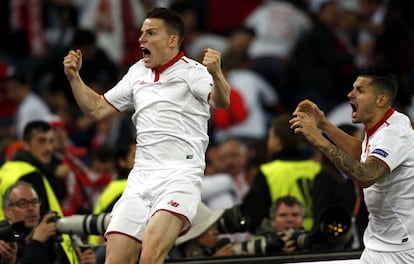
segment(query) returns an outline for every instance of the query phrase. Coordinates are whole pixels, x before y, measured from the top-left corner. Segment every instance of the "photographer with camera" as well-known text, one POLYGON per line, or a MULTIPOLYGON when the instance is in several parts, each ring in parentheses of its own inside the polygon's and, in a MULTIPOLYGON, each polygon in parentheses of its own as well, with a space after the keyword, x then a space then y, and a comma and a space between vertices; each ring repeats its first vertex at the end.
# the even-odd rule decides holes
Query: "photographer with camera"
MULTIPOLYGON (((54 176, 53 172, 50 168, 53 150, 53 143, 55 139, 55 135, 50 125, 44 121, 36 120, 30 122, 25 126, 23 136, 23 148, 16 151, 12 159, 6 161, 0 168, 0 202, 7 189, 18 181, 24 181, 30 183, 35 190, 41 203, 39 207, 40 214, 43 215, 50 211, 56 212, 59 216, 63 215, 59 201, 49 179, 54 176)), ((71 237, 67 234, 62 234, 62 240, 59 245, 65 252, 68 263, 77 264, 77 255, 72 246, 71 237)), ((0 219, 4 218, 4 211, 0 209, 0 219)))
POLYGON ((212 256, 216 257, 223 256, 231 256, 235 255, 230 241, 219 241, 219 234, 218 223, 223 214, 222 210, 213 211, 204 204, 200 203, 197 210, 197 213, 190 229, 186 234, 177 238, 174 248, 170 252, 169 256, 173 259, 182 258, 199 258, 212 256))
POLYGON ((286 195, 279 198, 274 202, 272 204, 269 210, 269 218, 265 218, 257 230, 255 235, 259 235, 263 236, 271 234, 277 234, 282 237, 285 242, 284 246, 282 251, 289 253, 297 250, 295 238, 294 234, 303 228, 304 219, 305 215, 305 210, 303 204, 295 197, 290 195, 286 195))
MULTIPOLYGON (((31 184, 23 181, 18 181, 7 190, 3 198, 3 208, 6 218, 0 225, 0 254, 2 263, 33 263, 34 259, 38 263, 69 263, 65 254, 59 244, 61 237, 58 236, 56 224, 57 216, 53 211, 46 214, 40 220, 40 201, 38 196, 31 184)), ((78 259, 77 263, 86 264, 92 264, 96 263, 96 257, 94 252, 90 249, 82 251, 77 247, 78 259)))
MULTIPOLYGON (((225 256, 248 255, 257 255, 270 254, 284 252, 292 252, 295 248, 295 243, 294 234, 287 232, 280 233, 273 230, 262 235, 242 242, 234 242, 227 238, 220 239, 220 234, 226 234, 240 231, 247 227, 235 223, 240 222, 249 221, 239 212, 235 214, 237 207, 230 209, 213 211, 201 202, 198 208, 196 217, 191 228, 187 233, 176 240, 175 247, 171 250, 169 255, 171 259, 185 258, 220 257, 225 256)), ((303 224, 303 214, 301 214, 302 222, 303 224)))

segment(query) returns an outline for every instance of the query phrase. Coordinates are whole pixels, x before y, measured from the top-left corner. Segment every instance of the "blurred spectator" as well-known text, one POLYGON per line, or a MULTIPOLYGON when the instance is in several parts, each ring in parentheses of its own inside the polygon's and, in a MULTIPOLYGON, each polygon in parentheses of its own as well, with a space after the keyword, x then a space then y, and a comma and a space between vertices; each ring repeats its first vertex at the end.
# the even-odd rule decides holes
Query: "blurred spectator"
MULTIPOLYGON (((133 125, 130 121, 129 117, 129 113, 116 113, 93 123, 89 123, 89 119, 83 117, 81 122, 84 125, 92 124, 94 126, 89 128, 91 133, 91 137, 89 142, 91 150, 95 150, 104 145, 114 148, 118 143, 126 138, 134 137, 135 133, 133 125)), ((74 140, 75 138, 74 132, 70 135, 74 140)))
POLYGON ((126 0, 90 0, 80 14, 80 27, 86 29, 93 31, 97 36, 97 45, 104 50, 107 55, 118 65, 129 65, 138 59, 140 52, 140 48, 137 42, 141 24, 146 14, 142 1, 126 0))
POLYGON ((224 72, 229 83, 235 91, 239 92, 246 104, 248 111, 247 118, 243 121, 227 128, 217 128, 215 132, 215 139, 219 142, 229 138, 241 138, 247 145, 252 145, 258 141, 265 139, 269 123, 270 118, 277 110, 277 106, 279 102, 279 95, 271 85, 261 76, 249 68, 249 59, 246 53, 238 55, 240 61, 236 61, 235 56, 236 51, 228 50, 223 56, 223 66, 224 72))
POLYGON ((134 160, 136 147, 135 141, 131 140, 132 141, 126 141, 119 144, 115 152, 116 170, 116 178, 111 181, 104 191, 99 197, 95 205, 93 212, 95 214, 99 214, 105 212, 111 212, 113 207, 115 203, 121 195, 126 185, 126 181, 129 173, 133 167, 134 160))
POLYGON ((196 38, 190 43, 187 43, 186 54, 186 56, 193 58, 197 61, 201 62, 203 57, 205 48, 209 47, 214 49, 222 53, 226 50, 227 46, 227 38, 223 36, 207 32, 203 34, 202 34, 196 38))
POLYGON ((51 160, 51 168, 55 173, 56 177, 51 183, 54 188, 61 190, 57 195, 62 208, 63 214, 66 216, 77 213, 79 209, 87 204, 89 200, 85 192, 85 181, 80 180, 82 176, 86 177, 88 174, 82 174, 83 170, 83 164, 78 158, 87 155, 88 149, 75 146, 68 137, 68 133, 65 122, 58 115, 51 115, 46 119, 50 126, 54 130, 55 139, 53 145, 53 152, 51 160))
POLYGON ((414 25, 412 16, 412 12, 414 9, 414 3, 410 1, 393 0, 395 1, 388 1, 388 9, 385 15, 383 23, 384 30, 383 33, 377 36, 375 48, 375 63, 378 64, 387 65, 392 68, 398 79, 400 84, 396 100, 394 107, 406 113, 407 108, 411 103, 411 98, 414 94, 414 51, 412 48, 414 45, 414 25))
POLYGON ((218 34, 227 34, 235 28, 241 26, 246 18, 254 9, 263 4, 267 0, 251 0, 247 1, 229 0, 225 1, 217 0, 210 0, 205 2, 205 10, 207 10, 207 17, 201 22, 204 22, 206 27, 205 29, 206 31, 218 34), (231 11, 231 16, 229 16, 229 11, 231 11))
POLYGON ((211 113, 210 124, 210 132, 212 142, 220 142, 224 139, 218 135, 221 131, 226 130, 231 130, 239 125, 239 124, 244 123, 250 114, 249 108, 247 106, 244 98, 238 90, 234 86, 230 86, 230 104, 228 108, 224 109, 213 109, 211 113))
MULTIPOLYGON (((92 213, 96 215, 103 213, 110 213, 112 209, 116 202, 122 194, 126 186, 129 173, 133 167, 134 160, 136 147, 136 143, 134 139, 129 141, 121 142, 117 147, 115 153, 116 170, 117 174, 115 179, 113 179, 98 197, 95 204, 92 213)), ((104 244, 105 240, 104 240, 103 236, 90 235, 88 238, 88 243, 94 245, 103 245, 98 248, 96 252, 99 263, 104 263, 105 257, 105 253, 106 249, 104 244)))
POLYGON ((63 66, 60 60, 67 52, 69 48, 76 50, 81 49, 83 56, 83 63, 81 73, 84 77, 85 83, 98 92, 102 93, 112 86, 118 79, 119 70, 117 65, 110 59, 105 51, 97 46, 96 37, 96 32, 84 29, 77 29, 74 33, 69 46, 63 46, 54 50, 41 60, 36 61, 35 75, 37 80, 36 85, 37 89, 40 94, 61 89, 64 91, 70 103, 76 105, 65 75, 63 73, 63 66))
MULTIPOLYGON (((39 201, 41 202, 40 209, 40 215, 43 216, 49 211, 53 211, 62 218, 63 214, 58 199, 47 178, 54 177, 48 167, 51 160, 53 148, 54 134, 48 123, 43 121, 32 121, 26 125, 23 135, 24 145, 24 149, 17 152, 14 158, 4 163, 0 170, 0 199, 3 200, 3 196, 8 188, 18 181, 24 181, 32 184, 38 195, 39 201)), ((76 252, 73 250, 70 237, 66 234, 62 234, 63 241, 60 244, 66 255, 69 260, 76 260, 76 252)), ((0 211, 0 218, 4 216, 4 211, 0 211)))
POLYGON ((93 151, 90 164, 90 171, 88 176, 93 181, 87 189, 92 206, 95 204, 97 199, 102 192, 112 180, 116 178, 117 173, 115 167, 116 169, 115 153, 114 148, 106 145, 103 145, 93 151))
POLYGON ((248 163, 249 155, 249 150, 246 144, 242 141, 236 138, 230 138, 220 143, 219 148, 219 155, 222 160, 224 168, 224 172, 229 174, 231 176, 236 187, 236 204, 240 204, 246 194, 249 190, 250 186, 252 180, 249 177, 248 172, 246 169, 248 163))
POLYGON ((113 86, 118 79, 118 69, 116 64, 108 57, 108 53, 104 50, 98 47, 96 40, 97 33, 90 30, 80 29, 75 32, 71 48, 75 50, 79 48, 82 52, 82 68, 80 72, 84 77, 84 81, 96 91, 100 93, 105 92, 109 88, 113 86))
POLYGON ((190 1, 182 0, 177 0, 172 2, 170 8, 178 12, 181 16, 184 23, 185 33, 181 48, 187 56, 190 54, 189 50, 189 46, 191 46, 192 42, 196 40, 199 36, 203 34, 197 27, 199 17, 197 11, 193 3, 188 2, 190 1))
POLYGON ((11 75, 15 70, 15 68, 5 61, 0 60, 0 103, 1 107, 0 116, 0 165, 5 158, 5 150, 10 143, 10 142, 14 140, 14 137, 12 133, 13 129, 13 125, 14 117, 17 107, 16 103, 7 97, 6 84, 7 77, 11 75))
POLYGON ((382 0, 359 0, 360 8, 360 13, 362 20, 360 25, 360 29, 358 37, 358 53, 356 57, 356 62, 357 66, 361 69, 377 63, 374 60, 375 54, 374 56, 377 39, 378 36, 383 33, 385 29, 384 25, 384 21, 388 8, 387 4, 382 0))
POLYGON ((210 209, 215 210, 230 208, 240 202, 237 198, 236 192, 236 186, 231 175, 225 172, 223 161, 219 153, 219 146, 210 144, 206 151, 206 160, 205 177, 203 178, 201 192, 201 199, 210 209))
POLYGON ((108 147, 102 147, 96 152, 86 148, 75 146, 68 137, 68 133, 66 125, 62 119, 55 115, 51 115, 47 120, 54 132, 55 136, 52 159, 50 167, 55 173, 55 179, 50 179, 53 187, 57 190, 61 190, 57 195, 61 204, 63 214, 66 216, 74 214, 91 213, 93 208, 96 197, 111 180, 115 172, 113 160, 113 149, 108 147), (86 166, 90 160, 92 166, 86 166))
POLYGON ((311 28, 312 22, 306 12, 297 6, 297 1, 289 0, 273 0, 269 1, 265 1, 248 15, 245 21, 245 25, 255 30, 256 36, 249 50, 249 55, 254 61, 254 66, 253 70, 257 72, 265 78, 280 94, 282 101, 286 100, 283 89, 280 84, 283 78, 285 65, 290 59, 292 50, 301 36, 311 28))
POLYGON ((51 114, 50 110, 46 104, 39 96, 39 95, 32 91, 32 86, 31 77, 28 72, 23 72, 17 71, 7 78, 6 85, 7 96, 17 105, 17 109, 15 118, 14 123, 14 131, 13 135, 22 140, 23 135, 23 131, 25 127, 30 121, 37 120, 42 120, 51 114))
POLYGON ((223 215, 223 210, 213 211, 202 203, 200 203, 195 218, 192 222, 192 225, 189 231, 184 235, 177 238, 175 246, 170 253, 170 257, 173 259, 182 258, 201 258, 211 256, 217 257, 222 256, 231 256, 235 254, 230 241, 222 245, 218 244, 219 239, 218 220, 223 215))
POLYGON ((227 67, 226 68, 230 69, 238 67, 245 68, 251 68, 252 62, 247 58, 250 58, 248 54, 249 49, 256 36, 255 31, 251 28, 244 26, 240 26, 233 29, 229 34, 227 41, 227 47, 225 52, 223 55, 223 62, 225 62, 227 67))
POLYGON ((45 24, 45 37, 47 45, 49 50, 59 49, 63 47, 68 47, 71 45, 73 37, 78 26, 78 9, 73 0, 50 0, 45 2, 45 12, 44 16, 45 24))
POLYGON ((21 67, 30 64, 29 59, 38 58, 45 55, 48 50, 45 35, 45 30, 43 18, 44 1, 23 1, 6 0, 1 1, 0 30, 3 40, 0 45, 0 56, 21 67))
POLYGON ((339 37, 343 43, 350 54, 356 55, 356 49, 357 39, 358 33, 360 29, 360 15, 359 0, 337 0, 338 5, 339 9, 338 30, 336 31, 338 39, 339 37))
POLYGON ((340 16, 338 4, 333 0, 324 0, 322 1, 316 1, 319 5, 311 5, 315 20, 312 30, 305 34, 298 43, 293 56, 293 61, 292 70, 289 83, 295 103, 307 98, 316 102, 328 111, 341 102, 346 95, 352 85, 356 71, 356 67, 354 64, 354 57, 348 47, 349 44, 340 28, 338 27, 338 23, 340 16))
POLYGON ((257 174, 251 187, 243 202, 243 207, 251 221, 251 231, 253 234, 264 218, 268 216, 268 211, 272 202, 282 196, 289 195, 296 197, 305 207, 305 216, 304 225, 305 229, 310 230, 313 224, 312 207, 312 203, 310 193, 314 177, 320 171, 321 167, 319 163, 312 159, 310 148, 302 135, 294 134, 289 122, 291 117, 288 113, 275 117, 269 130, 267 145, 269 154, 271 158, 269 162, 261 164, 259 173, 257 174))

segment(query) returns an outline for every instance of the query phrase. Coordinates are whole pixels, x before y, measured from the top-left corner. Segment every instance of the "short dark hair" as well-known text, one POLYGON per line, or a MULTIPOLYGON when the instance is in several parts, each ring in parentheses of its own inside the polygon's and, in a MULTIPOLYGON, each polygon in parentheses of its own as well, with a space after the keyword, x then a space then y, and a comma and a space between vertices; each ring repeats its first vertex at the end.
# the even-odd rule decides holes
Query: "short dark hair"
POLYGON ((373 65, 361 70, 359 76, 367 77, 372 79, 372 85, 377 89, 388 94, 389 98, 389 103, 391 106, 394 102, 397 94, 398 86, 397 79, 395 75, 390 71, 388 67, 381 65, 373 65))
POLYGON ((108 162, 115 162, 115 152, 114 148, 108 145, 102 145, 100 146, 92 152, 92 160, 94 160, 105 163, 108 162))
POLYGON ((301 201, 299 201, 296 197, 289 195, 284 195, 286 196, 282 196, 275 201, 271 206, 269 212, 269 218, 272 219, 276 216, 276 212, 282 204, 283 204, 289 207, 298 206, 301 208, 302 216, 305 216, 305 210, 304 206, 301 201))
POLYGON ((34 131, 47 132, 51 130, 49 123, 40 120, 36 120, 30 122, 25 126, 23 134, 23 140, 26 142, 30 142, 32 138, 33 134, 34 131))
POLYGON ((184 35, 184 23, 182 19, 182 18, 178 12, 170 9, 157 7, 153 9, 148 13, 146 18, 154 18, 163 20, 165 24, 168 33, 170 34, 174 34, 178 35, 180 45, 183 41, 184 35))
POLYGON ((280 138, 283 145, 283 151, 298 151, 304 150, 308 147, 307 142, 302 134, 296 133, 290 127, 290 122, 289 122, 292 117, 290 114, 281 114, 274 117, 270 126, 274 129, 273 133, 280 138))
POLYGON ((117 169, 120 169, 119 161, 122 160, 126 160, 127 157, 130 151, 134 144, 136 144, 135 140, 131 139, 127 139, 127 140, 119 142, 115 150, 114 157, 115 157, 116 165, 117 169))

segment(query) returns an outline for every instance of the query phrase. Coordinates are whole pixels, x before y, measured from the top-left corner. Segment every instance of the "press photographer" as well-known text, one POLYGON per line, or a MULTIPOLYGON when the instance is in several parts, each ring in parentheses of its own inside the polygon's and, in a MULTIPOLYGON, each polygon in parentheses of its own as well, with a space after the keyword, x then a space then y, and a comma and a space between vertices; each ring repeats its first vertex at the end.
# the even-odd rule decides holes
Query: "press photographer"
POLYGON ((330 207, 323 211, 316 222, 312 231, 302 229, 305 211, 301 202, 294 197, 289 196, 282 196, 273 203, 269 211, 269 218, 264 219, 260 227, 256 233, 256 238, 233 245, 236 255, 245 254, 252 254, 256 255, 283 252, 289 253, 300 250, 310 251, 342 249, 344 245, 348 242, 352 235, 351 228, 351 216, 343 207, 330 207))
POLYGON ((265 254, 281 252, 291 253, 297 250, 297 238, 301 231, 303 226, 305 211, 301 202, 293 196, 283 196, 275 201, 271 206, 269 210, 269 218, 265 218, 257 230, 253 239, 234 245, 236 254, 265 254))
MULTIPOLYGON (((6 219, 0 226, 0 254, 2 263, 34 263, 34 259, 38 263, 68 263, 65 254, 56 239, 57 231, 57 217, 55 213, 48 213, 40 220, 40 204, 38 196, 31 184, 22 181, 18 181, 7 190, 3 198, 3 208, 6 219)), ((88 263, 92 264, 96 263, 96 256, 92 249, 82 251, 78 247, 77 250, 79 259, 74 262, 88 263)))

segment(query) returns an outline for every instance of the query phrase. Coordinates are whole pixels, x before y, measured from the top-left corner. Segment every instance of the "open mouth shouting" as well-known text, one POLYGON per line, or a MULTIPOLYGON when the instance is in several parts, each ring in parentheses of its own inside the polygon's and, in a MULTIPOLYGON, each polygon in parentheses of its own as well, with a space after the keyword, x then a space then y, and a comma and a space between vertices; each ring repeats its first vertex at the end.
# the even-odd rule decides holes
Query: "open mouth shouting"
POLYGON ((151 54, 151 51, 148 49, 144 47, 141 47, 143 58, 146 63, 149 59, 151 54))
POLYGON ((350 101, 349 103, 352 109, 352 117, 353 119, 357 117, 356 116, 358 108, 357 104, 354 102, 350 101))

